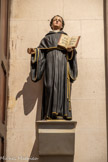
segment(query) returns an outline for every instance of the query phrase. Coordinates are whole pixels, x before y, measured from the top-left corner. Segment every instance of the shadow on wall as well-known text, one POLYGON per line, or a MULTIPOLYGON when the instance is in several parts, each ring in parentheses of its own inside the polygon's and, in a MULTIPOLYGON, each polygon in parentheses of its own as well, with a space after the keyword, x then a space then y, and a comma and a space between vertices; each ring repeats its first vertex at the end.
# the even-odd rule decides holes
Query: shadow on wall
POLYGON ((24 112, 25 115, 28 115, 33 109, 35 105, 37 100, 38 100, 37 106, 37 110, 40 110, 39 111, 39 112, 37 111, 36 119, 36 120, 40 120, 40 118, 41 118, 39 114, 40 114, 41 110, 40 108, 41 104, 42 90, 42 82, 40 81, 36 83, 32 82, 31 79, 30 74, 27 79, 27 83, 26 81, 25 83, 22 90, 18 92, 16 96, 16 101, 22 94, 23 98, 24 112))
MULTIPOLYGON (((40 81, 36 83, 32 82, 31 80, 30 73, 29 76, 27 78, 27 82, 25 82, 22 90, 18 92, 16 96, 16 101, 21 95, 23 96, 23 100, 24 114, 27 115, 32 111, 35 106, 36 102, 37 102, 36 120, 36 121, 41 119, 41 111, 42 95, 42 91, 43 87, 42 86, 42 82, 43 80, 40 81)), ((35 140, 34 145, 32 149, 32 151, 30 157, 31 158, 38 158, 38 138, 35 139, 37 140, 35 140)), ((37 128, 36 130, 36 136, 37 137, 38 137, 37 135, 37 128)), ((28 161, 31 162, 31 160, 28 161)), ((35 161, 38 162, 38 160, 35 161)), ((33 159, 32 161, 34 161, 33 159)))

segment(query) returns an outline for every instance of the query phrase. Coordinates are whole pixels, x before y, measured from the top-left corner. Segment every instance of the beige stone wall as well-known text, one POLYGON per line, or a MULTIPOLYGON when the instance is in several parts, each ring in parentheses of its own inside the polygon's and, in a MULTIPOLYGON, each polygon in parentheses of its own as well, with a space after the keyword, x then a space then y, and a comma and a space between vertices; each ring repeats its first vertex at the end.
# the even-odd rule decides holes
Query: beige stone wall
POLYGON ((36 47, 45 34, 50 30, 49 21, 54 15, 58 14, 64 17, 65 23, 66 24, 64 30, 66 32, 70 35, 81 35, 81 39, 79 45, 77 49, 78 53, 78 64, 79 74, 76 82, 73 84, 71 100, 72 100, 72 104, 73 120, 78 122, 76 131, 75 152, 75 162, 106 162, 106 118, 105 95, 105 75, 104 52, 104 42, 103 19, 103 0, 58 0, 11 0, 10 21, 10 58, 9 81, 9 98, 7 122, 7 157, 13 157, 17 159, 14 161, 24 161, 22 157, 30 157, 38 156, 36 150, 37 146, 36 135, 35 121, 40 119, 41 100, 42 92, 42 80, 35 84, 31 82, 29 74, 30 70, 30 57, 26 52, 28 47, 36 47))

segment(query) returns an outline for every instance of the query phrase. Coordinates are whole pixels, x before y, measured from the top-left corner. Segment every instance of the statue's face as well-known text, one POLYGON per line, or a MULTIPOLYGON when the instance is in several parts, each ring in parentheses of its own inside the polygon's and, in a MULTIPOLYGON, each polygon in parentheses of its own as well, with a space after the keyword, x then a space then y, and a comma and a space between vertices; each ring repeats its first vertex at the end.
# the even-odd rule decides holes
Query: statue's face
POLYGON ((58 16, 55 16, 52 23, 52 29, 55 30, 60 30, 62 27, 62 18, 58 16))

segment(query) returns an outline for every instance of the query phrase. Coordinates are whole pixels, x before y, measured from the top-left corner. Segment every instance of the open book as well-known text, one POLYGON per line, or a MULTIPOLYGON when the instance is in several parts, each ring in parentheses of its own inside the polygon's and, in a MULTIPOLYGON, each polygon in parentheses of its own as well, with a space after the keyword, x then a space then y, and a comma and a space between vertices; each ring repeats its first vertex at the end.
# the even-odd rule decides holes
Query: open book
POLYGON ((81 36, 74 36, 70 38, 68 35, 62 34, 61 34, 58 44, 58 46, 66 49, 69 48, 74 47, 72 48, 76 48, 78 44, 80 37, 81 36))

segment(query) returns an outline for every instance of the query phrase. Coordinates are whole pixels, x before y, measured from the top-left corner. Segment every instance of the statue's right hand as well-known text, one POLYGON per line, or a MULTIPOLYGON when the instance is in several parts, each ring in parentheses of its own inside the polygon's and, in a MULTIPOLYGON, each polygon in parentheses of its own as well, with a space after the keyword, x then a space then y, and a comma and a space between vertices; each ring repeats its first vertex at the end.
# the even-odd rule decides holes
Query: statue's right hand
POLYGON ((31 54, 35 53, 35 49, 33 48, 28 48, 27 51, 30 55, 31 54))

